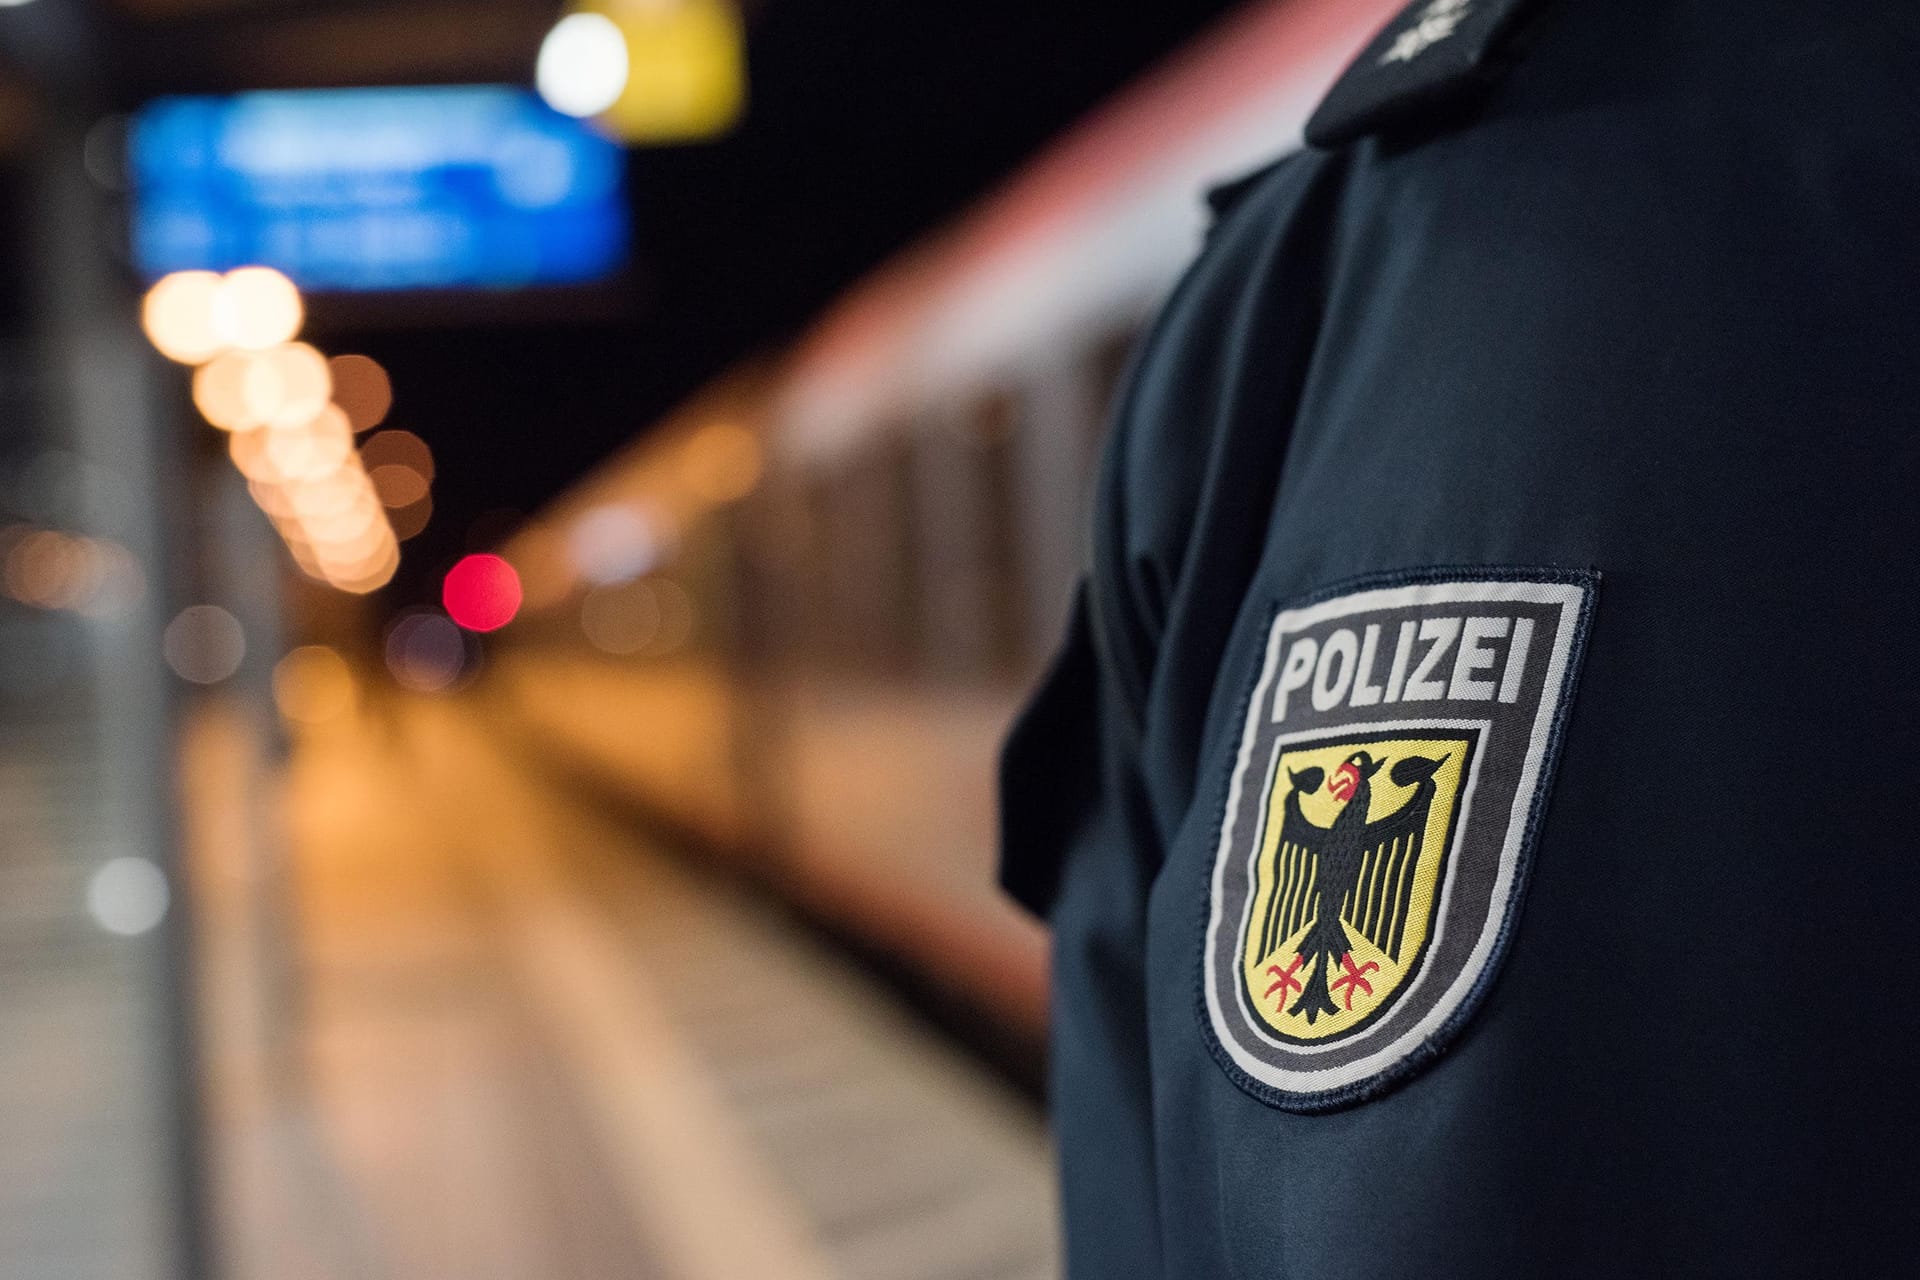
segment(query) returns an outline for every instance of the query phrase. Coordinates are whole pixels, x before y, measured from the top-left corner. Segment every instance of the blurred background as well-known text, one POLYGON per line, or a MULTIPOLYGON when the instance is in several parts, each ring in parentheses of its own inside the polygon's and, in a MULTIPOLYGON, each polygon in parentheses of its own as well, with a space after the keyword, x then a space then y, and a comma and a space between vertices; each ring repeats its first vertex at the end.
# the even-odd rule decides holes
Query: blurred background
POLYGON ((0 1276, 42 1278, 1046 1277, 1058 1270, 1044 1104, 1046 936, 994 889, 993 755, 1062 625, 1108 405, 1143 325, 1206 231, 1205 189, 1288 153, 1319 94, 1396 5, 1386 0, 1196 0, 1142 7, 1059 0, 357 0, 0 0, 0 1276))

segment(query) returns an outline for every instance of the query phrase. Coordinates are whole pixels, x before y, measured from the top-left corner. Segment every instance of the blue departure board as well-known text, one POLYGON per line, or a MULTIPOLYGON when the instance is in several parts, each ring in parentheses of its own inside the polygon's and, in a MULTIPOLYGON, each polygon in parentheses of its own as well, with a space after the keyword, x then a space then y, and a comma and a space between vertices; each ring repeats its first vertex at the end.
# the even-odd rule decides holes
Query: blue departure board
POLYGON ((223 270, 250 263, 277 267, 307 291, 355 291, 567 285, 602 279, 620 267, 628 248, 622 148, 582 122, 555 112, 529 92, 505 85, 254 92, 222 97, 169 97, 149 102, 133 119, 129 152, 134 191, 132 235, 135 266, 150 279, 181 268, 223 270))

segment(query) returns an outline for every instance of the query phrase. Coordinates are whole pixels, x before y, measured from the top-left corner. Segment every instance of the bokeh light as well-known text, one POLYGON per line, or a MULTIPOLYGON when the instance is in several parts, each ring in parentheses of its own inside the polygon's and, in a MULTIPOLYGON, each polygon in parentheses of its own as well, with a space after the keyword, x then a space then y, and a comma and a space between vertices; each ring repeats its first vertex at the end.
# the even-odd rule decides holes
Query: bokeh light
POLYGON ((334 402, 343 410, 355 432, 366 432, 379 425, 386 417, 392 406, 391 382, 385 370, 379 363, 364 355, 341 355, 329 361, 332 381, 334 402))
POLYGON ((399 539, 353 446, 353 432, 343 411, 330 404, 314 419, 298 430, 265 429, 235 434, 229 447, 236 463, 249 478, 249 493, 271 518, 302 573, 348 593, 365 594, 388 584, 399 567, 399 539))
POLYGON ((363 500, 357 500, 336 511, 296 519, 300 539, 318 550, 322 559, 350 563, 373 558, 389 537, 377 506, 363 500))
POLYGON ((286 491, 295 515, 304 522, 319 520, 346 510, 369 496, 366 480, 357 468, 344 468, 335 474, 310 478, 286 486, 286 491))
POLYGON ((605 111, 618 100, 628 81, 629 59, 626 38, 619 26, 603 13, 572 13, 560 19, 544 38, 536 59, 535 84, 542 98, 557 111, 573 117, 590 117, 605 111))
POLYGON ((385 586, 392 578, 399 564, 397 545, 389 537, 376 550, 349 561, 327 559, 323 550, 321 561, 323 572, 329 585, 351 594, 366 594, 385 586))
POLYGON ((265 266, 250 266, 228 271, 214 297, 211 314, 212 327, 226 345, 244 349, 263 350, 293 340, 304 321, 304 308, 297 288, 284 274, 265 266))
POLYGON ((388 517, 392 528, 397 539, 404 542, 420 534, 427 526, 433 514, 433 505, 430 495, 406 507, 389 510, 388 517))
MULTIPOLYGON (((286 276, 270 268, 250 265, 217 277, 209 272, 179 272, 156 283, 143 302, 143 324, 154 344, 173 360, 197 365, 192 382, 193 401, 210 425, 232 433, 228 453, 304 574, 347 592, 366 593, 389 583, 399 565, 399 539, 381 499, 408 512, 407 537, 425 527, 434 460, 424 443, 408 432, 384 432, 369 440, 376 457, 364 463, 354 447, 354 434, 377 425, 391 408, 391 383, 378 363, 365 356, 326 357, 308 343, 293 341, 306 317, 299 291, 286 276), (365 468, 391 464, 378 491, 365 468)), ((0 546, 0 569, 15 596, 110 616, 138 594, 137 566, 85 540, 69 543, 41 539, 0 546)), ((167 660, 186 678, 207 684, 224 678, 220 626, 189 609, 169 626, 167 660)), ((240 654, 245 640, 232 633, 240 654)))
POLYGON ((265 350, 251 363, 243 386, 250 418, 271 428, 288 429, 299 428, 327 408, 332 386, 328 362, 316 349, 305 343, 288 343, 265 350))
POLYGON ((658 596, 644 580, 617 585, 596 587, 585 594, 581 608, 581 626, 590 643, 604 652, 622 656, 640 653, 655 641, 661 630, 662 612, 658 596))
POLYGON ((266 459, 281 480, 320 480, 339 472, 353 458, 353 435, 345 415, 335 406, 329 405, 299 428, 268 430, 263 446, 266 459))
POLYGON ((387 463, 369 468, 369 477, 382 504, 394 509, 411 507, 429 495, 429 484, 426 478, 412 467, 397 463, 387 463))
POLYGON ((304 343, 289 343, 263 351, 226 351, 198 369, 193 380, 193 397, 196 407, 211 425, 227 431, 243 431, 262 426, 288 430, 304 425, 327 407, 331 384, 327 363, 317 350, 304 343))
POLYGON ((215 300, 222 287, 221 277, 212 271, 180 271, 162 277, 147 291, 142 304, 142 327, 150 342, 167 358, 183 364, 199 365, 217 355, 227 344, 214 324, 215 300))
POLYGON ((132 855, 112 858, 97 868, 89 879, 86 891, 86 904, 89 914, 103 930, 121 936, 136 936, 149 932, 164 919, 170 904, 170 890, 165 874, 150 860, 132 855))
POLYGON ((668 549, 669 535, 663 518, 653 509, 625 503, 609 503, 589 509, 574 521, 568 533, 568 551, 575 568, 587 582, 602 585, 623 582, 645 574, 660 564, 668 549))
POLYGON ((92 560, 91 589, 75 606, 84 616, 103 621, 119 619, 129 614, 145 595, 145 578, 138 560, 127 547, 113 541, 90 539, 89 548, 92 560))
POLYGON ((397 683, 416 692, 439 692, 452 687, 466 670, 468 662, 467 641, 455 624, 439 613, 419 612, 402 617, 389 629, 384 652, 387 665, 397 683))
MULTIPOLYGON (((399 564, 398 544, 363 476, 356 471, 346 477, 350 485, 358 485, 346 504, 300 514, 283 531, 303 570, 338 589, 359 595, 375 590, 390 581, 399 564)), ((301 496, 298 488, 293 495, 297 502, 301 496)))
POLYGON ((268 433, 263 428, 234 431, 229 437, 228 448, 230 458, 239 472, 250 481, 272 484, 280 479, 266 451, 268 433))
POLYGON ((166 662, 182 679, 199 684, 214 684, 229 678, 238 670, 245 656, 246 646, 244 632, 238 620, 227 610, 214 605, 194 605, 183 609, 168 625, 163 635, 162 649, 166 662))
POLYGON ((461 627, 474 632, 492 632, 510 623, 522 603, 522 592, 517 573, 509 562, 496 554, 482 553, 465 556, 450 569, 443 582, 442 601, 448 615, 461 627))
POLYGON ((356 700, 356 688, 352 672, 344 658, 332 648, 322 645, 306 645, 294 649, 280 660, 273 673, 273 689, 276 705, 287 719, 306 725, 318 725, 342 719, 353 712, 356 700))
POLYGON ((435 477, 435 466, 431 450, 419 436, 407 430, 391 429, 378 432, 366 438, 361 446, 360 455, 365 466, 371 471, 385 465, 398 465, 407 467, 417 472, 430 484, 435 477))
POLYGON ((97 620, 111 620, 125 615, 143 596, 146 583, 138 561, 127 548, 116 542, 26 526, 12 526, 0 531, 0 585, 11 598, 40 609, 75 611, 97 620))
POLYGON ((192 380, 192 396, 195 406, 208 423, 223 430, 240 431, 261 425, 259 420, 251 416, 248 389, 249 376, 258 358, 253 352, 226 351, 197 369, 192 380))
POLYGON ((759 481, 763 465, 761 444, 751 430, 737 424, 723 422, 710 424, 696 432, 685 444, 681 459, 681 474, 688 488, 704 499, 718 503, 734 501, 751 493, 759 481))
POLYGON ((35 530, 10 538, 2 569, 7 593, 21 602, 49 610, 74 607, 85 598, 90 588, 85 540, 52 530, 35 530))

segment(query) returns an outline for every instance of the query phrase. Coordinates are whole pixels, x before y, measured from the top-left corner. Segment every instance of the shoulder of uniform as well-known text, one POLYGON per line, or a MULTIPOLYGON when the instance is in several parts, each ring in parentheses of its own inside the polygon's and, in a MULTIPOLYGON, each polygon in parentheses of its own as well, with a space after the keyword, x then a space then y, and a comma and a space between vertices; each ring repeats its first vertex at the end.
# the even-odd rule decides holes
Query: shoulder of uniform
POLYGON ((1450 105, 1467 101, 1499 77, 1516 57, 1523 22, 1543 6, 1540 0, 1415 0, 1390 21, 1363 50, 1326 95, 1306 126, 1307 143, 1324 150, 1428 117, 1450 105))
POLYGON ((1263 182, 1285 165, 1293 157, 1289 156, 1265 164, 1256 169, 1222 181, 1208 188, 1204 194, 1206 205, 1216 223, 1240 204, 1263 182))

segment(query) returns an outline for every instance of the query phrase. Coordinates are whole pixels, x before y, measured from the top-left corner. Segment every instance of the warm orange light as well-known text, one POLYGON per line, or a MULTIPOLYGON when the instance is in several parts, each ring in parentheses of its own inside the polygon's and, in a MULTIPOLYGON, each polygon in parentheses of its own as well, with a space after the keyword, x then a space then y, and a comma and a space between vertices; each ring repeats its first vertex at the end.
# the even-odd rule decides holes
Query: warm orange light
POLYGON ((192 384, 195 405, 210 424, 228 431, 244 431, 263 426, 284 429, 300 427, 326 408, 331 385, 325 358, 305 343, 290 343, 263 351, 234 350, 223 353, 197 370, 192 384))
POLYGON ((654 642, 660 632, 663 619, 660 602, 652 587, 643 580, 619 585, 596 587, 586 594, 581 605, 581 626, 589 641, 604 652, 624 656, 638 653, 654 642))
POLYGON ((389 508, 402 508, 410 506, 426 497, 429 491, 427 479, 412 467, 397 463, 386 463, 369 469, 369 477, 383 505, 389 508))
POLYGON ((758 483, 762 472, 762 448, 756 436, 745 427, 730 423, 714 423, 699 430, 683 447, 681 473, 687 486, 699 496, 713 502, 727 502, 739 499, 752 491, 758 483))
POLYGON ((356 538, 314 544, 314 553, 324 569, 335 574, 360 575, 370 571, 397 554, 397 544, 383 524, 372 527, 356 538))
POLYGON ((310 545, 301 538, 296 529, 289 527, 281 527, 281 533, 296 564, 307 577, 324 582, 324 572, 310 545))
POLYGON ((367 438, 361 448, 361 459, 370 472, 388 464, 410 467, 430 484, 436 475, 431 451, 424 441, 412 432, 401 430, 383 430, 367 438))
MULTIPOLYGON (((343 461, 318 479, 295 479, 269 492, 281 494, 292 511, 275 522, 299 566, 308 576, 342 590, 359 593, 375 590, 390 580, 398 565, 398 541, 363 469, 351 448, 351 430, 337 410, 327 429, 329 439, 345 442, 343 461)), ((266 447, 271 451, 289 447, 307 436, 305 432, 271 432, 266 447)))
POLYGON ((260 425, 260 420, 250 414, 248 388, 249 376, 258 356, 250 352, 228 351, 201 366, 193 377, 192 396, 195 406, 211 425, 227 431, 242 431, 260 425))
POLYGON ((287 493, 295 512, 301 519, 313 519, 337 514, 362 501, 367 492, 366 481, 356 468, 343 468, 333 475, 287 485, 287 493))
POLYGON ((334 402, 342 408, 355 432, 370 431, 384 420, 392 405, 391 383, 386 371, 375 361, 363 355, 344 355, 333 358, 329 363, 332 378, 334 402))
POLYGON ((282 479, 266 450, 269 434, 264 428, 233 431, 228 438, 229 456, 240 473, 254 483, 276 484, 282 479))
POLYGON ((351 566, 377 557, 395 541, 380 509, 357 504, 348 509, 322 517, 303 517, 298 522, 302 532, 308 538, 321 562, 336 566, 351 566))
POLYGON ((49 530, 40 530, 25 535, 12 544, 4 562, 4 579, 8 593, 21 602, 47 609, 67 608, 79 603, 91 590, 86 540, 49 530))
POLYGON ((349 556, 369 552, 375 543, 391 538, 392 534, 379 507, 374 503, 356 502, 340 511, 324 515, 304 517, 297 520, 301 531, 313 545, 349 556))
MULTIPOLYGON (((312 346, 293 340, 305 317, 298 291, 286 277, 268 268, 247 266, 218 277, 194 272, 157 284, 144 305, 147 328, 167 355, 188 362, 201 353, 212 356, 194 372, 193 401, 210 423, 232 433, 228 451, 260 509, 268 515, 301 570, 311 578, 350 592, 369 592, 387 583, 398 567, 400 539, 354 445, 354 431, 377 425, 391 406, 391 388, 383 369, 367 357, 351 356, 330 361, 312 346), (203 333, 189 326, 198 316, 203 333)), ((415 497, 408 536, 425 523, 432 458, 424 443, 408 432, 384 432, 375 463, 405 464, 384 482, 395 497, 415 497)))
POLYGON ((432 498, 428 496, 406 507, 394 509, 388 513, 390 522, 396 536, 401 541, 406 541, 422 533, 430 522, 433 512, 432 498))
POLYGON ((399 564, 395 560, 365 574, 353 577, 336 577, 328 579, 328 585, 351 594, 361 595, 368 594, 386 585, 391 579, 399 564))
POLYGON ((289 341, 299 332, 305 313, 298 290, 285 275, 267 266, 240 267, 226 274, 214 299, 211 313, 213 330, 230 346, 260 351, 289 341))
POLYGON ((200 364, 218 354, 227 344, 214 325, 215 300, 222 287, 221 277, 211 271, 182 271, 164 276, 147 291, 142 303, 142 326, 151 343, 167 358, 185 364, 200 364))
POLYGON ((270 480, 248 479, 248 492, 259 508, 275 521, 291 519, 296 513, 286 488, 270 480))
POLYGON ((343 718, 353 711, 356 699, 355 681, 346 661, 334 649, 321 645, 308 645, 294 649, 276 664, 273 675, 273 691, 276 704, 287 719, 309 725, 318 725, 343 718))
POLYGON ((327 408, 332 385, 327 360, 314 348, 304 343, 287 343, 259 353, 250 364, 242 388, 250 420, 281 430, 300 428, 327 408))
POLYGON ((23 526, 12 526, 0 538, 5 553, 0 558, 0 582, 11 597, 39 608, 72 610, 105 620, 121 616, 144 594, 145 582, 139 562, 126 547, 112 541, 23 526))
POLYGON ((399 564, 398 547, 389 542, 376 554, 350 565, 323 564, 327 582, 338 589, 357 594, 364 594, 380 588, 390 581, 399 564))
POLYGON ((337 407, 329 405, 304 425, 293 429, 267 431, 264 446, 265 457, 280 476, 288 480, 318 480, 338 472, 353 456, 353 436, 345 415, 337 407))

